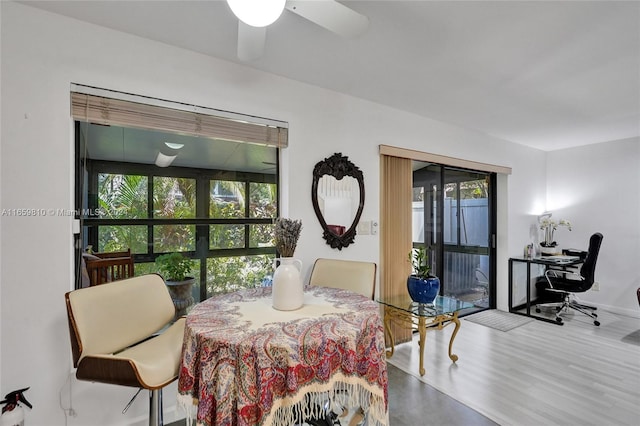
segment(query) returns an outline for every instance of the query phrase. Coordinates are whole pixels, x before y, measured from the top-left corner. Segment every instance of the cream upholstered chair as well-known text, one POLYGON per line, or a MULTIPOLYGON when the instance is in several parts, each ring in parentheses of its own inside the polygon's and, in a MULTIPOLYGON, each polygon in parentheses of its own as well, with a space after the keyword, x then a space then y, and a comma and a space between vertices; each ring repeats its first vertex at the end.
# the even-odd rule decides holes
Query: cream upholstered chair
POLYGON ((373 299, 375 288, 376 271, 377 267, 376 263, 370 262, 319 258, 315 262, 311 274, 310 281, 310 285, 338 288, 345 289, 362 294, 369 298, 373 299))
POLYGON ((180 360, 185 322, 183 317, 171 324, 176 310, 163 280, 158 274, 150 274, 72 291, 65 294, 74 366, 77 368, 76 377, 81 380, 149 389, 150 395, 149 425, 162 425, 162 388, 177 379, 180 360))

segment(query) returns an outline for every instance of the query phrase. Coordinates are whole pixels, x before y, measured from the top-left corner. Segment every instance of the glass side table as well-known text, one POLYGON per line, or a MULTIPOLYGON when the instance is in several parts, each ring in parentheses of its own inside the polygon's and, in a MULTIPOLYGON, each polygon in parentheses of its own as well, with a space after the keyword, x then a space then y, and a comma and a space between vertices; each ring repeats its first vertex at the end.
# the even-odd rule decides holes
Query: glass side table
POLYGON ((449 344, 449 358, 454 362, 458 361, 458 356, 452 353, 452 344, 461 325, 457 315, 461 310, 474 307, 472 303, 464 302, 447 296, 438 296, 432 304, 419 304, 412 301, 408 294, 376 298, 377 302, 385 306, 384 321, 385 334, 389 337, 391 348, 386 353, 387 357, 393 356, 395 343, 390 325, 392 321, 403 328, 417 330, 419 334, 419 375, 425 375, 424 362, 424 350, 427 329, 434 329, 441 330, 450 323, 455 325, 449 344))

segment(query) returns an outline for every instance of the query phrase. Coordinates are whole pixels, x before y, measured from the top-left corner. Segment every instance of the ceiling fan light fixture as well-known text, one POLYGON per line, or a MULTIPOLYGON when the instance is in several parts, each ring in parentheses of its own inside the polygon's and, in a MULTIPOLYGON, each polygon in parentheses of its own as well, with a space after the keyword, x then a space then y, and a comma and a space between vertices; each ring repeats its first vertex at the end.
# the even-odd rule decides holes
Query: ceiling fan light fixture
POLYGON ((185 144, 179 143, 165 142, 165 145, 169 148, 173 150, 178 150, 185 146, 183 145, 185 144))
POLYGON ((283 12, 286 0, 226 0, 236 17, 246 24, 255 27, 264 27, 269 25, 276 21, 283 12))
POLYGON ((174 160, 177 156, 178 155, 166 155, 161 152, 158 152, 155 162, 156 166, 164 168, 169 167, 174 160))

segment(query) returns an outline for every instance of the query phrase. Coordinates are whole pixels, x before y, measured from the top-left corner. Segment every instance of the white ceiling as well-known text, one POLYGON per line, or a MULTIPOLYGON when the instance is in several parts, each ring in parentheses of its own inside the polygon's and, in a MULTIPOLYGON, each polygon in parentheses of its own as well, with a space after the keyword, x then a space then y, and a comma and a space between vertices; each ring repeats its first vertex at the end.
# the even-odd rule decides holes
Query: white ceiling
MULTIPOLYGON (((371 22, 367 32, 356 39, 343 39, 286 10, 278 21, 268 28, 265 54, 262 58, 245 65, 296 80, 348 94, 543 150, 551 150, 640 136, 640 1, 366 1, 342 1, 342 3, 367 16, 371 22)), ((225 1, 49 1, 23 3, 100 25, 235 62, 241 63, 236 56, 237 22, 225 1)))

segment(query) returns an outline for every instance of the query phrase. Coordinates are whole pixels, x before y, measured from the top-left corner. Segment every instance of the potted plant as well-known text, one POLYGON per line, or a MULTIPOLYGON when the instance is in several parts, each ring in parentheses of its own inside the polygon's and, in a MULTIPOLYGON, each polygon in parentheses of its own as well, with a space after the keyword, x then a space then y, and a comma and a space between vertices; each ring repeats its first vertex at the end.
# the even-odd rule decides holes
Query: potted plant
POLYGON ((571 224, 569 221, 562 219, 558 221, 553 220, 547 217, 543 219, 540 223, 540 228, 544 233, 544 240, 540 244, 540 251, 542 255, 550 255, 554 254, 558 251, 557 247, 557 243, 554 239, 554 233, 556 229, 560 226, 566 226, 570 232, 571 230, 571 224))
POLYGON ((159 273, 164 279, 173 301, 176 311, 176 318, 186 314, 186 309, 194 303, 194 299, 192 295, 191 289, 194 282, 192 260, 180 253, 175 252, 162 255, 156 258, 155 262, 159 273))
POLYGON ((412 266, 412 273, 407 280, 407 289, 413 301, 422 304, 432 304, 439 293, 440 285, 440 279, 430 274, 430 267, 428 259, 428 255, 425 247, 419 247, 410 251, 408 256, 412 266))

